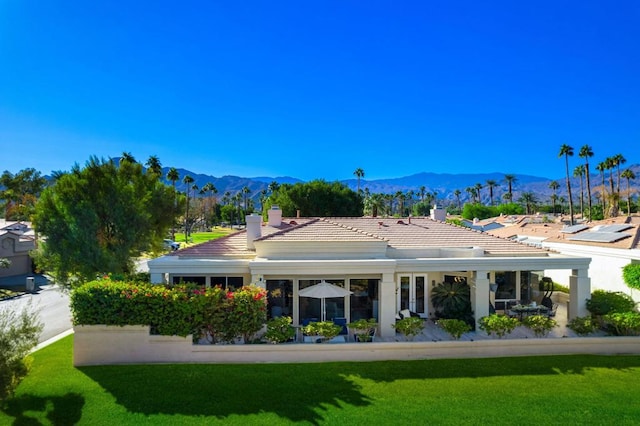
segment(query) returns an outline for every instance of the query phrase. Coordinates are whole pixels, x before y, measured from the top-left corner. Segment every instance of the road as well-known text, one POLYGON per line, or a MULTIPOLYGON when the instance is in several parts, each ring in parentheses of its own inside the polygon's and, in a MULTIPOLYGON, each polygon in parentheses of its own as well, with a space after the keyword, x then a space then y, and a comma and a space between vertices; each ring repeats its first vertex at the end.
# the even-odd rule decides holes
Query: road
POLYGON ((68 331, 72 328, 71 315, 69 305, 69 293, 54 285, 44 285, 36 293, 28 293, 18 297, 7 300, 0 301, 0 308, 14 309, 19 312, 25 307, 29 306, 34 310, 38 311, 40 319, 44 327, 38 342, 43 342, 68 331))

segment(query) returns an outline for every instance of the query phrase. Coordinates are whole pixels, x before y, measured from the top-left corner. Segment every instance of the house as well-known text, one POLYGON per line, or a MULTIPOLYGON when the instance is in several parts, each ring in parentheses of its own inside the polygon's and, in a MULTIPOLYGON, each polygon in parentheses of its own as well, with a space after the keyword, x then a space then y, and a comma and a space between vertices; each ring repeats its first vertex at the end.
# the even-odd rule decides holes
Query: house
MULTIPOLYGON (((600 289, 610 291, 621 291, 631 295, 636 301, 640 302, 640 292, 630 290, 626 285, 622 277, 622 268, 627 264, 640 262, 640 216, 620 216, 613 218, 597 221, 580 223, 571 226, 561 223, 535 223, 531 221, 522 220, 510 226, 499 229, 494 229, 488 232, 495 236, 517 240, 526 244, 530 244, 556 251, 563 254, 581 257, 588 257, 592 259, 589 271, 589 275, 593 289, 600 289)), ((550 271, 548 275, 557 282, 565 284, 569 282, 566 271, 550 271)))
POLYGON ((470 286, 472 306, 476 321, 490 313, 491 306, 503 299, 532 300, 534 287, 547 270, 565 270, 571 277, 570 317, 587 315, 585 300, 590 296, 589 266, 591 258, 570 256, 446 223, 444 210, 434 207, 430 217, 388 218, 369 217, 343 218, 310 217, 282 218, 282 211, 275 206, 269 210, 267 224, 257 215, 247 216, 247 229, 218 239, 168 254, 148 262, 152 283, 194 282, 207 286, 218 285, 229 288, 254 283, 268 290, 268 316, 289 315, 297 325, 309 318, 321 318, 321 300, 299 296, 299 291, 324 280, 349 290, 350 296, 325 299, 326 318, 346 317, 349 322, 361 318, 377 318, 383 338, 396 335, 393 327, 398 311, 408 309, 425 318, 433 316, 433 308, 430 303, 430 290, 439 282, 464 281, 470 286), (496 293, 490 291, 490 283, 498 284, 496 293))
POLYGON ((6 258, 10 260, 11 264, 9 268, 0 268, 0 277, 7 277, 32 273, 32 261, 29 252, 35 249, 35 237, 28 223, 20 222, 8 222, 3 219, 0 222, 0 258, 6 258))

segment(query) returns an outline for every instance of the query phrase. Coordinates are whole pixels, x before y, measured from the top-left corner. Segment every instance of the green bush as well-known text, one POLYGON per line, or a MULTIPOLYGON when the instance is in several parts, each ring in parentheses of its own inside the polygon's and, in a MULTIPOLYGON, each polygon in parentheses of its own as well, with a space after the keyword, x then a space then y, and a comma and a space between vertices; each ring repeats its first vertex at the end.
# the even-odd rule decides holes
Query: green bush
POLYGON ((267 329, 263 337, 269 342, 274 344, 287 342, 294 338, 296 334, 296 329, 292 325, 292 318, 287 316, 283 316, 279 317, 273 318, 267 322, 267 329))
POLYGON ((596 331, 599 327, 598 323, 590 315, 585 317, 576 317, 569 321, 567 325, 570 329, 577 333, 578 335, 583 336, 590 334, 596 331))
POLYGON ((464 321, 457 319, 442 319, 438 321, 438 325, 445 331, 449 334, 456 340, 460 339, 463 334, 472 330, 471 326, 464 321))
POLYGON ((525 318, 522 322, 525 326, 533 331, 536 337, 543 337, 547 335, 553 328, 557 326, 557 322, 553 319, 548 317, 545 315, 530 315, 525 318))
POLYGON ((360 319, 355 321, 348 324, 349 329, 353 332, 356 341, 364 342, 368 342, 373 340, 373 335, 377 326, 377 321, 373 318, 368 319, 360 319))
POLYGON ((182 284, 174 286, 154 285, 147 283, 132 283, 102 279, 79 286, 71 294, 71 306, 73 325, 150 325, 153 333, 164 335, 173 335, 186 336, 192 333, 195 338, 205 334, 213 342, 231 342, 240 337, 244 338, 246 343, 262 327, 266 320, 266 293, 264 289, 251 285, 232 292, 217 287, 204 289, 194 285, 182 284))
POLYGON ((43 326, 39 321, 37 312, 32 311, 29 305, 19 313, 9 308, 0 309, 0 405, 3 405, 7 398, 12 396, 17 386, 28 373, 30 366, 30 359, 28 355, 31 349, 36 346, 43 326))
POLYGON ((418 317, 408 317, 396 321, 395 324, 392 324, 396 331, 404 335, 407 340, 412 340, 417 335, 421 333, 424 327, 424 320, 418 317))
POLYGON ((616 312, 604 316, 604 321, 608 331, 612 334, 620 336, 636 336, 640 335, 640 313, 636 312, 616 312))
POLYGON ((612 313, 630 312, 634 311, 636 304, 634 300, 626 293, 601 290, 596 290, 591 293, 591 298, 587 300, 586 307, 593 316, 603 316, 612 313))
POLYGON ((313 336, 317 336, 320 338, 317 342, 325 342, 329 341, 338 336, 341 330, 342 330, 342 326, 334 323, 331 321, 322 321, 318 322, 312 322, 307 325, 303 327, 303 332, 307 335, 313 336))
POLYGON ((492 334, 496 335, 499 339, 510 333, 519 325, 519 320, 516 318, 511 318, 505 315, 499 314, 491 314, 491 315, 480 318, 479 323, 480 329, 491 335, 492 334))

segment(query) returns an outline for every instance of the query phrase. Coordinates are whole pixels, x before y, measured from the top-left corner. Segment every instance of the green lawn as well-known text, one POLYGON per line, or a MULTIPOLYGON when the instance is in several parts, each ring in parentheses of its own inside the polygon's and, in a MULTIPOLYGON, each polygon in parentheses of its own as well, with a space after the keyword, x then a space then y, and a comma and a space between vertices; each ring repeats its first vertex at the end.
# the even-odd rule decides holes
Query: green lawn
POLYGON ((35 353, 32 372, 20 386, 16 396, 0 414, 0 424, 115 425, 269 424, 423 425, 427 424, 474 425, 501 424, 540 425, 557 424, 637 424, 640 417, 640 356, 567 356, 456 360, 439 360, 354 363, 232 365, 151 365, 139 366, 71 367, 72 335, 35 353))
MULTIPOLYGON (((210 232, 195 232, 190 235, 191 240, 187 246, 204 242, 224 236, 237 231, 230 228, 225 228, 217 227, 210 232)), ((185 237, 184 233, 175 233, 175 241, 180 243, 184 248, 185 244, 185 237)))

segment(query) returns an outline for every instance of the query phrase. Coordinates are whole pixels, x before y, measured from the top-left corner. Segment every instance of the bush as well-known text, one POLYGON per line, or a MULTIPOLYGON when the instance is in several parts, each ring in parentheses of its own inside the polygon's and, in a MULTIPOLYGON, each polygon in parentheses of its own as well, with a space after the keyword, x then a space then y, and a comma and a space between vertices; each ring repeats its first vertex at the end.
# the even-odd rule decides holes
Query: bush
POLYGON ((479 323, 480 329, 491 335, 491 334, 495 334, 499 339, 510 333, 519 325, 519 320, 516 318, 511 318, 505 315, 497 314, 491 314, 491 315, 480 318, 479 323))
POLYGON ((292 325, 292 318, 287 316, 273 318, 267 322, 267 330, 264 337, 268 342, 276 344, 279 343, 283 343, 292 340, 296 334, 296 329, 292 325))
POLYGON ((536 337, 543 337, 547 335, 553 328, 557 326, 557 322, 553 319, 548 317, 545 315, 531 315, 523 319, 522 323, 528 328, 532 330, 536 337))
POLYGON ((601 290, 596 290, 591 293, 591 298, 586 301, 586 307, 593 316, 603 316, 612 313, 632 312, 635 308, 636 302, 626 293, 601 290))
POLYGON ((355 341, 365 342, 372 341, 375 330, 377 326, 377 321, 373 318, 368 319, 360 319, 355 321, 348 324, 349 329, 353 331, 355 341))
POLYGON ((316 336, 320 337, 317 342, 325 341, 323 342, 329 341, 338 336, 341 330, 342 330, 342 326, 334 323, 331 321, 322 321, 320 322, 312 322, 307 325, 303 327, 303 332, 308 335, 312 336, 316 336))
POLYGON ((73 290, 71 297, 72 320, 74 325, 150 325, 153 333, 164 335, 173 335, 186 336, 192 333, 195 338, 204 334, 214 342, 233 342, 236 338, 243 337, 246 343, 262 327, 266 320, 266 293, 264 289, 251 285, 232 292, 217 287, 205 289, 194 285, 182 284, 173 286, 155 285, 147 283, 131 283, 101 279, 83 285, 73 290))
POLYGON ((472 327, 464 321, 457 319, 443 319, 438 321, 438 325, 445 331, 449 334, 456 340, 460 339, 463 334, 472 330, 472 327))
POLYGON ((577 333, 578 335, 583 336, 590 334, 597 330, 599 326, 597 322, 590 316, 584 317, 576 317, 569 321, 567 325, 570 329, 577 333))
POLYGON ((28 305, 20 313, 8 308, 0 309, 0 403, 4 403, 8 397, 12 396, 19 383, 28 373, 30 365, 29 351, 36 346, 43 326, 39 321, 37 312, 32 311, 28 305))
POLYGON ((409 317, 398 320, 392 325, 397 331, 405 336, 407 340, 413 340, 414 337, 422 332, 424 325, 423 319, 416 317, 409 317))
POLYGON ((616 312, 604 316, 604 321, 607 328, 611 334, 622 336, 636 336, 640 335, 640 313, 634 312, 616 312))
POLYGON ((475 321, 472 313, 470 295, 470 288, 466 282, 455 282, 451 283, 446 282, 435 285, 431 292, 431 301, 437 317, 445 319, 457 319, 465 321, 470 325, 475 325, 475 321))

